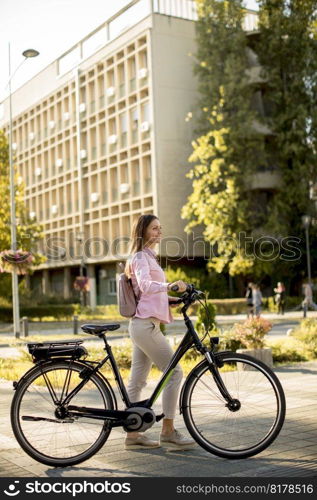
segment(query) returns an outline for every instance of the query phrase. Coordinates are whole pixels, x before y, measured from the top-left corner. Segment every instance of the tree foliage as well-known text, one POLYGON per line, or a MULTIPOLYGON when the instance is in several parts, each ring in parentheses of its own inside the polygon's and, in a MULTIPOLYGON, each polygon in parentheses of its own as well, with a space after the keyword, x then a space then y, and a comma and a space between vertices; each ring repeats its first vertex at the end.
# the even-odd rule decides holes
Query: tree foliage
MULTIPOLYGON (((42 237, 42 228, 38 223, 30 218, 29 214, 24 201, 24 184, 16 173, 15 175, 15 196, 16 206, 17 228, 17 249, 22 248, 23 250, 32 251, 34 258, 34 264, 37 265, 43 261, 44 257, 40 254, 36 252, 36 245, 42 237)), ((3 131, 0 131, 0 197, 1 201, 0 208, 0 251, 11 248, 11 228, 10 199, 9 155, 9 149, 7 140, 3 131)), ((0 275, 1 281, 9 281, 8 276, 0 275)))
POLYGON ((230 275, 245 274, 260 276, 286 264, 280 260, 265 258, 266 251, 271 252, 271 244, 261 242, 262 259, 255 255, 256 238, 268 236, 277 241, 291 235, 302 235, 299 216, 313 208, 309 206, 309 183, 316 180, 316 85, 317 69, 314 2, 310 0, 301 1, 271 0, 259 0, 259 30, 256 36, 249 36, 243 28, 244 7, 241 0, 196 0, 198 10, 197 33, 197 48, 195 69, 199 82, 200 99, 197 132, 199 136, 193 143, 193 152, 188 161, 195 163, 188 175, 193 181, 193 188, 181 216, 188 220, 186 231, 201 223, 204 228, 204 236, 214 247, 215 253, 209 264, 217 273, 228 269, 230 275), (271 171, 278 173, 280 182, 278 190, 249 189, 255 173, 271 171), (251 81, 250 72, 255 66, 263 80, 251 81), (261 106, 254 105, 260 94, 261 106))

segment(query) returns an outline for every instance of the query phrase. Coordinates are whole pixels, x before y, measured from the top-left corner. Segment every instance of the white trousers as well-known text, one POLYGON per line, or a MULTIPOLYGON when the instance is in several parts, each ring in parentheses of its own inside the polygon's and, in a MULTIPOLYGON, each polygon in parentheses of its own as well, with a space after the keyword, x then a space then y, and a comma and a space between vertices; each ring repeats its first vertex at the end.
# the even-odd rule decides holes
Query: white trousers
MULTIPOLYGON (((131 402, 136 402, 141 400, 141 389, 146 386, 146 381, 151 368, 152 362, 163 372, 173 355, 173 351, 169 343, 160 330, 160 321, 156 318, 152 317, 143 319, 134 317, 130 319, 129 326, 129 332, 133 345, 131 373, 127 389, 129 397, 131 402)), ((162 400, 162 407, 165 418, 172 419, 175 417, 178 398, 179 390, 183 375, 181 367, 177 365, 163 391, 162 400)))

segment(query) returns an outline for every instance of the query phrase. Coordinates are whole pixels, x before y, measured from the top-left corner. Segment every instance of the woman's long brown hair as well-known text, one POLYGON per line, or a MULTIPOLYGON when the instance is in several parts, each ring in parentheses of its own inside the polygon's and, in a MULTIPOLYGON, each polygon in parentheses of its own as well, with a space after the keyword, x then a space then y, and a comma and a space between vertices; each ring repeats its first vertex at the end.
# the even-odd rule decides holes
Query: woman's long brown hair
MULTIPOLYGON (((141 215, 134 223, 132 230, 131 238, 131 242, 129 250, 129 254, 132 255, 137 252, 142 250, 146 245, 147 241, 145 239, 146 231, 149 225, 153 220, 158 219, 158 217, 153 214, 148 214, 144 215, 141 215)), ((129 260, 127 260, 124 273, 130 278, 130 265, 129 260)))

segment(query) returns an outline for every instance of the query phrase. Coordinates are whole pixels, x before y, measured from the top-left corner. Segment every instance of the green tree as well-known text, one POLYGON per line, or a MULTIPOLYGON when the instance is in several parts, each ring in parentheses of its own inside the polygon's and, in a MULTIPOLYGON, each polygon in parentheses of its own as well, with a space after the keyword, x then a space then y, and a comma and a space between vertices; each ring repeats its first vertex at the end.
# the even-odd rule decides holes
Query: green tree
POLYGON ((274 132, 274 154, 282 180, 282 188, 275 194, 267 224, 277 233, 286 234, 300 233, 301 215, 307 213, 314 214, 314 206, 309 196, 310 184, 316 184, 317 176, 316 162, 317 118, 317 59, 316 55, 317 45, 317 31, 316 27, 317 13, 315 0, 259 0, 259 28, 261 35, 254 44, 260 63, 268 78, 268 84, 264 101, 269 121, 274 132))
POLYGON ((246 179, 254 172, 259 161, 265 162, 264 154, 263 137, 255 125, 258 117, 251 105, 253 90, 249 83, 249 68, 247 38, 242 26, 244 14, 242 1, 198 0, 197 48, 195 71, 198 77, 201 97, 197 131, 202 134, 193 144, 193 152, 188 161, 196 163, 188 175, 193 181, 193 191, 182 211, 182 217, 189 219, 186 230, 190 231, 193 227, 200 224, 204 226, 204 237, 214 246, 215 254, 208 265, 218 272, 228 270, 231 275, 250 272, 253 267, 253 259, 248 256, 245 241, 240 243, 238 238, 249 233, 251 221, 250 207, 252 202, 251 196, 246 187, 246 179))
POLYGON ((204 228, 204 236, 213 246, 216 252, 208 265, 219 273, 227 269, 231 275, 252 275, 256 277, 277 271, 279 276, 300 264, 264 256, 272 251, 270 241, 261 247, 263 258, 257 258, 254 252, 256 238, 264 236, 280 241, 284 236, 303 236, 300 215, 314 210, 309 201, 309 187, 316 182, 316 98, 317 59, 316 54, 316 2, 309 0, 259 0, 259 29, 256 36, 249 36, 242 28, 244 12, 242 1, 196 0, 198 10, 197 33, 197 49, 195 71, 199 79, 200 101, 197 131, 199 136, 193 143, 193 153, 188 160, 195 164, 188 175, 193 181, 193 189, 182 211, 182 217, 188 219, 187 232, 200 223, 204 228), (260 198, 262 192, 249 189, 255 172, 275 168, 280 177, 280 185, 278 191, 267 191, 264 204, 260 198), (251 79, 251 66, 261 64, 260 78, 267 83, 261 87, 251 79), (255 93, 260 96, 263 107, 255 106, 255 93))
MULTIPOLYGON (((17 248, 33 252, 34 264, 37 265, 45 260, 43 256, 36 251, 36 246, 42 237, 42 227, 35 221, 30 218, 29 214, 24 201, 24 184, 19 180, 17 173, 15 176, 15 192, 17 227, 17 248)), ((0 251, 6 250, 11 248, 11 228, 10 223, 11 219, 10 212, 10 193, 9 170, 9 149, 7 140, 3 131, 0 131, 0 197, 1 201, 0 208, 0 251)), ((10 277, 6 272, 0 275, 0 294, 8 298, 8 290, 11 290, 9 285, 10 277)))

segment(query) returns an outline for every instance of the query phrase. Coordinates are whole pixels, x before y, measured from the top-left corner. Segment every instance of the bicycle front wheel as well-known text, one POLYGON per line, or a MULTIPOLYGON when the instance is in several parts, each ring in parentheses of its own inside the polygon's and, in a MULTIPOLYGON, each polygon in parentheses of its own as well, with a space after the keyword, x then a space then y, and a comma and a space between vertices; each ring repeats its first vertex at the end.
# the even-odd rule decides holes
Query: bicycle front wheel
POLYGON ((217 358, 222 361, 223 365, 219 370, 223 382, 231 397, 239 402, 235 408, 229 408, 227 402, 221 394, 208 365, 207 360, 200 363, 193 371, 186 382, 181 405, 186 426, 193 438, 206 450, 218 456, 230 459, 246 458, 257 454, 269 446, 278 435, 283 424, 285 416, 285 396, 281 385, 275 374, 263 363, 249 356, 233 353, 220 353, 217 358))
MULTIPOLYGON (((67 406, 63 407, 55 402, 60 402, 82 381, 80 374, 86 366, 76 362, 63 360, 53 362, 47 365, 35 367, 18 386, 11 405, 11 424, 15 437, 24 451, 36 460, 47 465, 64 467, 77 464, 86 460, 96 453, 106 441, 112 429, 105 421, 79 417, 72 417, 67 415, 67 406)), ((89 380, 71 400, 69 404, 84 407, 91 407, 103 409, 114 409, 113 400, 109 390, 100 376, 94 373, 89 380)))

